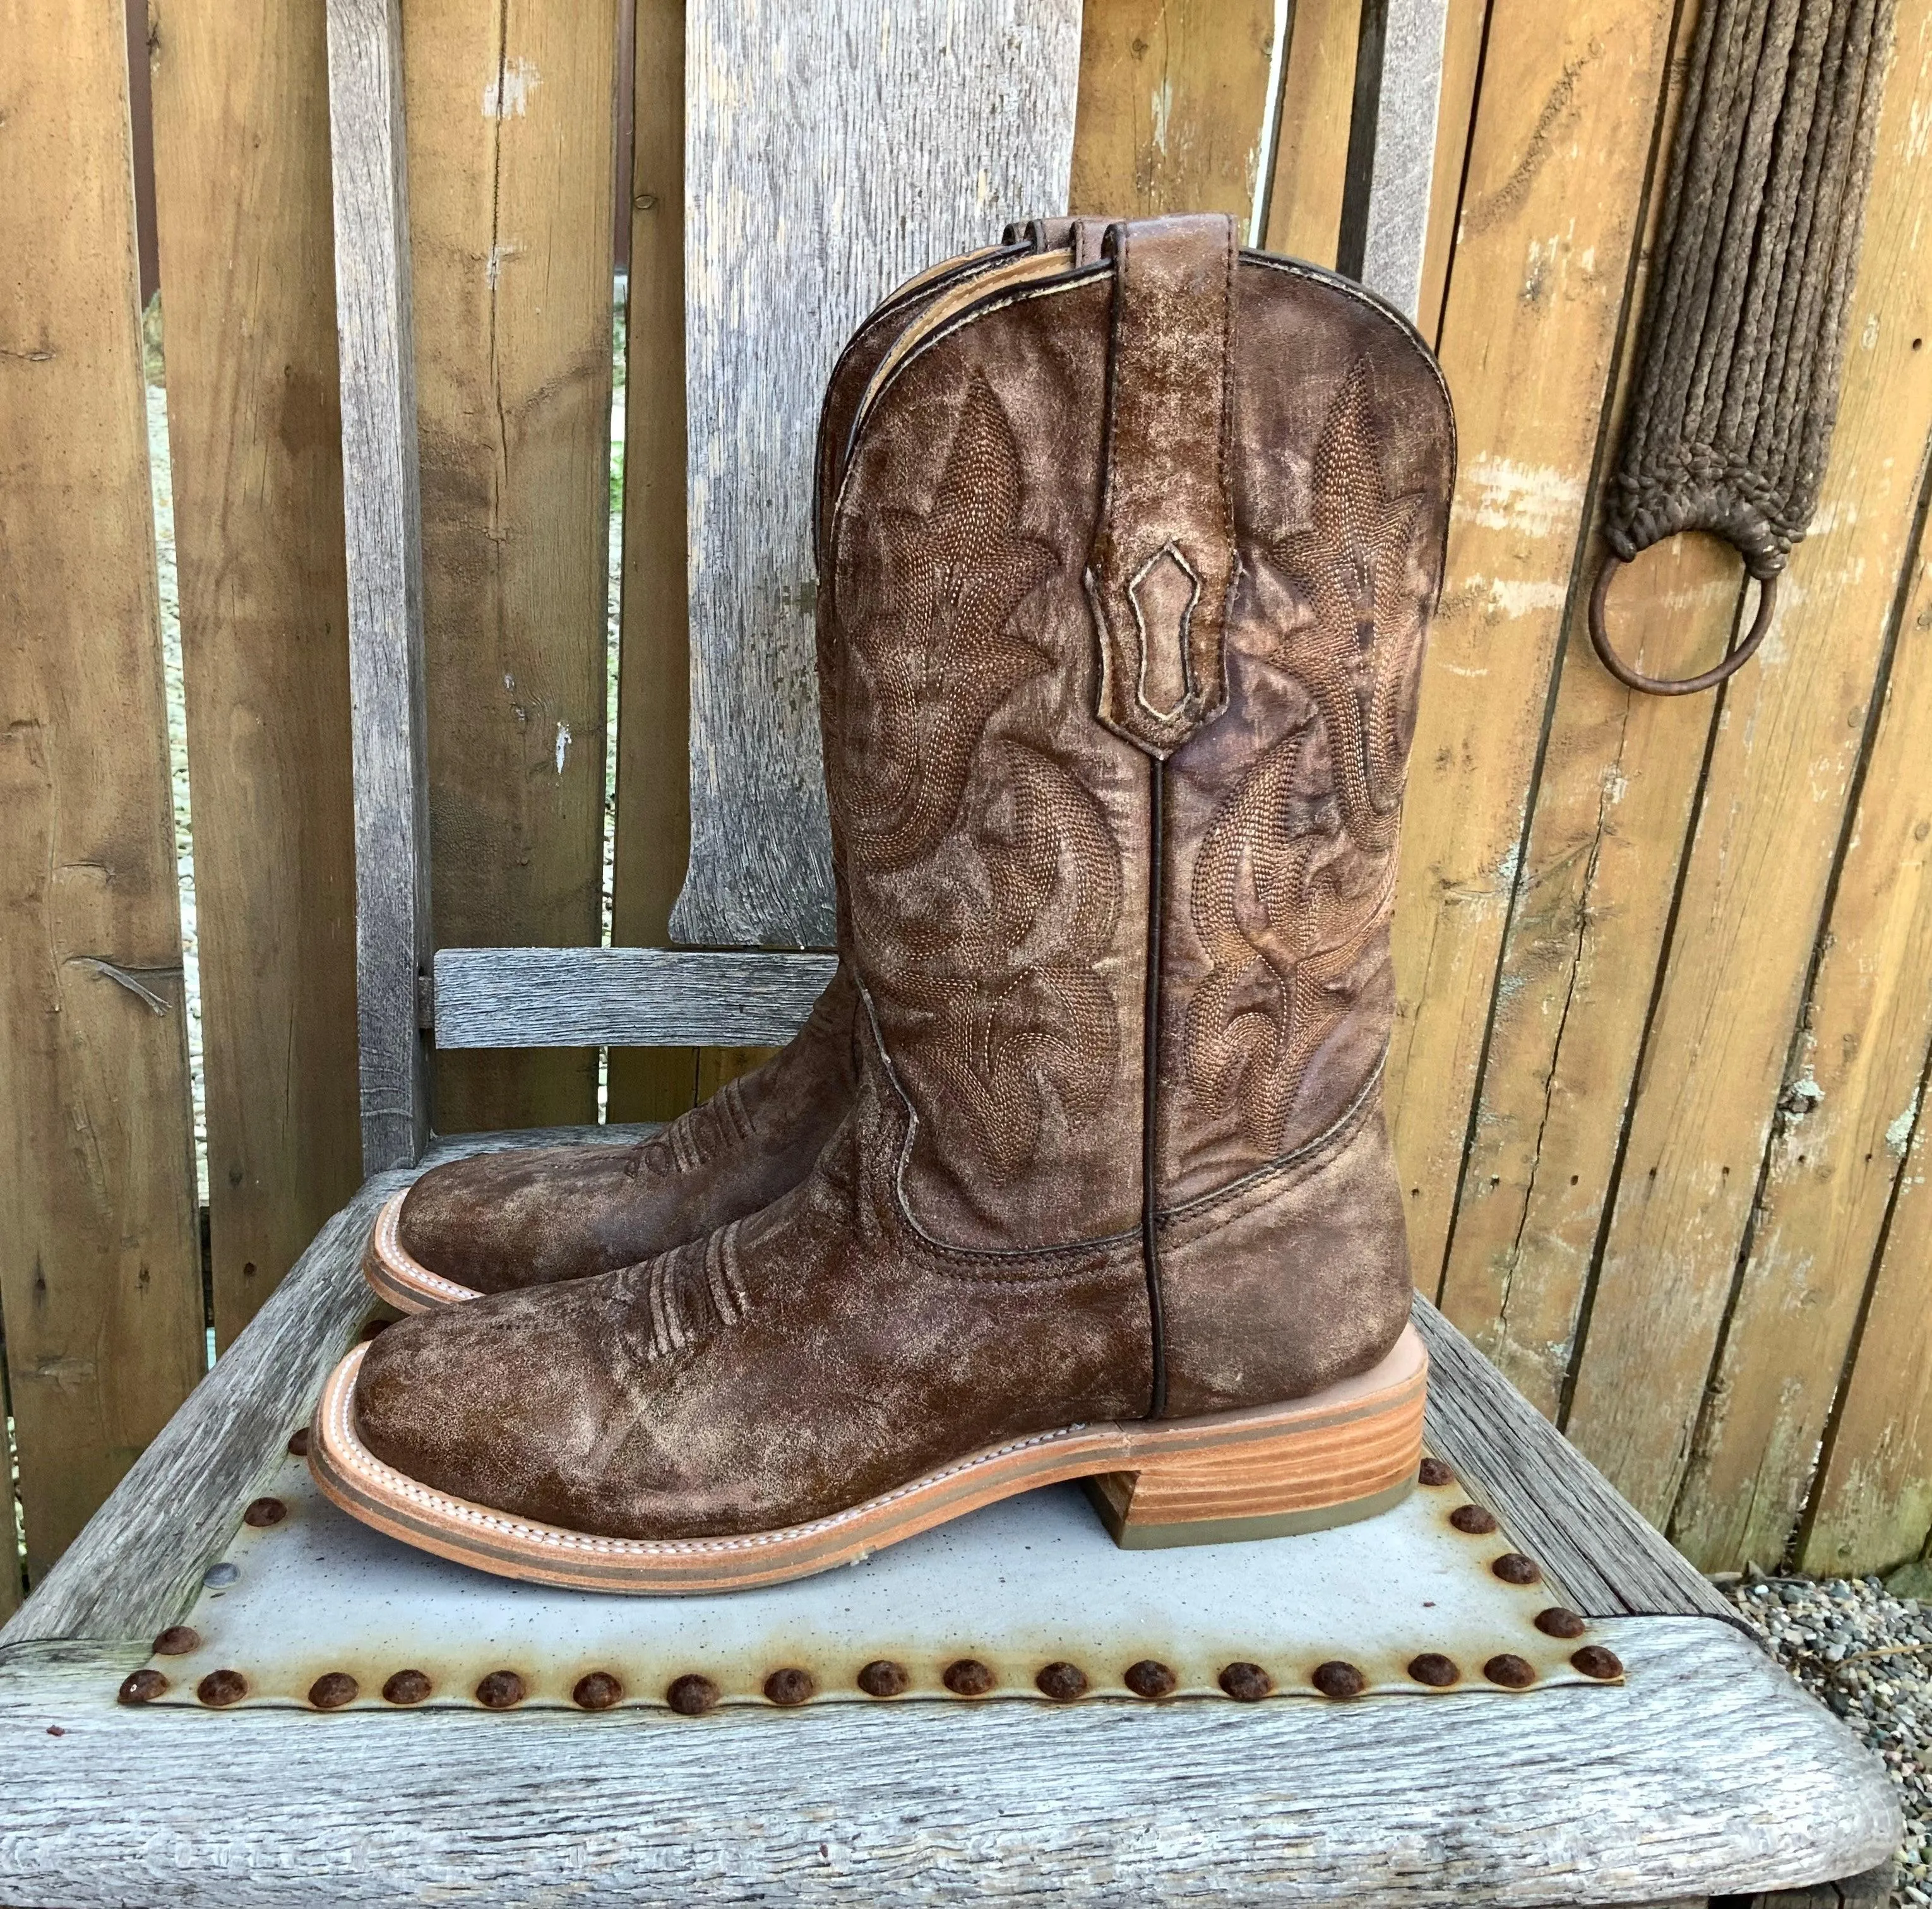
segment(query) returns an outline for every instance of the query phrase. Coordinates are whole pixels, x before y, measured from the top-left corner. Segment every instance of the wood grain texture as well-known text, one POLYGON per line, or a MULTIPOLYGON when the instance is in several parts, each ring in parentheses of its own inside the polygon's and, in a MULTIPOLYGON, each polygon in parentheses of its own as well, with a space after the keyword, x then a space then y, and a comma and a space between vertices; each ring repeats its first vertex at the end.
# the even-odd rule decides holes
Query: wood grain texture
MULTIPOLYGON (((629 184, 630 261, 628 284, 621 627, 612 937, 619 946, 662 946, 669 940, 670 912, 686 875, 689 841, 689 688, 684 320, 684 0, 636 0, 629 184)), ((608 1107, 615 1119, 670 1119, 693 1103, 698 1055, 690 1049, 626 1049, 608 1056, 608 1107)))
MULTIPOLYGON (((1341 248, 1344 268, 1412 319, 1418 314, 1426 267, 1449 0, 1382 0, 1375 80, 1375 129, 1362 205, 1359 258, 1354 253, 1350 205, 1345 201, 1341 248)), ((1366 71, 1358 69, 1357 113, 1365 109, 1366 71)))
POLYGON ((166 277, 167 397, 190 776, 207 1110, 211 1255, 218 1346, 225 1347, 362 1176, 356 1092, 353 835, 347 633, 327 97, 323 10, 217 0, 158 0, 149 9, 158 231, 166 277))
POLYGON ((1264 240, 1264 249, 1332 268, 1335 263, 1347 160, 1360 14, 1358 0, 1296 0, 1291 10, 1264 240))
MULTIPOLYGON (((1855 289, 1838 424, 1816 521, 1793 557, 1760 661, 1728 685, 1644 1059, 1566 1428, 1639 1509, 1660 1521, 1670 1517, 1732 1289, 1734 1275, 1785 1074, 1877 673, 1910 550, 1924 448, 1932 425, 1932 359, 1912 346, 1932 325, 1931 238, 1922 216, 1932 157, 1924 148, 1921 100, 1932 83, 1926 0, 1900 13, 1900 44, 1916 54, 1894 61, 1881 116, 1862 268, 1855 289)), ((1695 1560, 1711 1568, 1732 1560, 1700 1550, 1695 1560)))
POLYGON ((1082 16, 1078 93, 1069 195, 1070 208, 1078 214, 1142 217, 1169 212, 1221 212, 1234 217, 1244 238, 1249 231, 1262 151, 1275 29, 1274 0, 1087 0, 1082 16))
POLYGON ((836 957, 827 955, 613 948, 440 950, 435 957, 435 1033, 439 1049, 474 1047, 714 1045, 734 1047, 785 1041, 795 1032, 836 968, 836 957))
POLYGON ((31 1575, 44 1574, 194 1384, 204 1362, 183 988, 137 295, 125 45, 121 10, 65 0, 0 0, 0 1299, 31 1575))
MULTIPOLYGON (((1923 535, 1913 568, 1921 588, 1906 609, 1805 1007, 1793 1068, 1800 1089, 1780 1099, 1740 1279, 1673 1528, 1681 1543, 1699 1557, 1774 1563, 1782 1557, 1798 1524, 1915 1124, 1932 1032, 1932 601, 1923 535)), ((1888 1563, 1923 1540, 1922 1530, 1874 1560, 1888 1563)), ((1932 1259, 1918 1272, 1920 1303, 1932 1299, 1932 1259)), ((1918 1521, 1932 1526, 1932 1493, 1918 1521)), ((1897 1401, 1901 1425, 1912 1405, 1897 1401)))
POLYGON ((1514 83, 1484 94, 1471 150, 1457 255, 1442 322, 1442 352, 1464 448, 1440 606, 1431 634, 1406 811, 1394 934, 1400 1007, 1389 1069, 1393 1126, 1417 1263, 1431 1277, 1446 1240, 1555 653, 1568 597, 1630 257, 1640 227, 1648 137, 1662 91, 1672 8, 1600 0, 1560 9, 1496 0, 1490 39, 1510 47, 1514 83))
MULTIPOLYGON (((1482 1076, 1439 1296, 1444 1308, 1543 1413, 1559 1416, 1574 1366, 1576 1337, 1646 1023, 1652 977, 1662 962, 1682 856, 1693 822, 1716 705, 1712 698, 1660 698, 1627 691, 1601 667, 1589 645, 1580 592, 1568 606, 1564 643, 1519 882, 1502 943, 1482 1076)), ((1621 640, 1640 649, 1652 674, 1680 677, 1709 666, 1736 626, 1743 587, 1736 555, 1714 538, 1672 538, 1621 577, 1612 612, 1621 640)), ((1648 256, 1661 199, 1653 173, 1644 245, 1624 312, 1618 380, 1605 445, 1617 443, 1634 364, 1634 331, 1647 290, 1648 256)), ((1672 61, 1657 150, 1666 153, 1680 101, 1683 65, 1672 61)), ((1586 562, 1598 561, 1593 534, 1586 562)), ((1694 25, 1680 13, 1680 35, 1694 25)))
MULTIPOLYGON (((1889 1173, 1894 1202, 1884 1222, 1880 1251, 1844 1374, 1799 1556, 1802 1569, 1826 1573, 1885 1569, 1922 1554, 1932 1536, 1932 1202, 1928 1193, 1932 1125, 1925 1117, 1926 1074, 1922 1071, 1898 1107, 1877 1125, 1910 1055, 1912 1026, 1925 1007, 1928 805, 1924 732, 1932 703, 1932 546, 1922 530, 1888 693, 1814 996, 1822 1002, 1827 981, 1855 1014, 1862 987, 1873 992, 1834 1110, 1829 1092, 1796 1127, 1800 1134, 1822 1119, 1826 1139, 1822 1205, 1812 1228, 1838 1221, 1855 1235, 1869 1224, 1874 1171, 1889 1173), (1876 934, 1897 970, 1857 972, 1864 934, 1876 934), (1897 1038, 1892 1053, 1881 1046, 1886 1033, 1897 1038)), ((1808 1163, 1818 1152, 1806 1134, 1808 1163)))
POLYGON ((1438 337, 1462 206, 1465 168, 1474 128, 1490 10, 1490 0, 1449 0, 1443 49, 1443 67, 1431 205, 1419 308, 1418 327, 1432 344, 1438 337))
MULTIPOLYGON (((596 943, 600 937, 612 305, 612 131, 616 28, 614 0, 557 7, 539 0, 410 0, 404 43, 424 527, 425 643, 436 937, 442 945, 596 943)), ((437 1125, 444 1131, 589 1119, 594 1107, 595 1056, 576 1053, 448 1056, 436 1062, 437 1125)))
POLYGON ((442 1903, 522 1905, 534 1886, 583 1903, 951 1904, 1038 1896, 1079 1905, 1345 1903, 1352 1909, 1646 1902, 1793 1886, 1869 1869, 1894 1847, 1898 1808, 1880 1763, 1741 1634, 1705 1620, 1645 1619, 1601 1627, 1631 1671, 1626 1686, 1256 1704, 814 1706, 798 1712, 726 1710, 694 1721, 658 1712, 304 1715, 266 1710, 118 1709, 112 1690, 140 1658, 31 1646, 0 1659, 0 1767, 9 1796, 0 1893, 21 1903, 281 1905, 388 1904, 433 1890, 442 1903))
POLYGON ((848 329, 896 283, 946 256, 995 239, 1007 220, 1063 209, 1072 133, 1080 37, 1078 0, 991 0, 961 10, 909 7, 893 0, 842 0, 838 7, 779 7, 765 0, 692 0, 688 11, 686 256, 692 663, 691 866, 671 923, 680 941, 719 946, 829 947, 833 913, 813 661, 814 572, 808 532, 814 431, 825 376, 848 329))
POLYGON ((423 667, 422 543, 398 0, 328 0, 328 73, 355 801, 358 1021, 362 1153, 365 1171, 416 1159, 430 1130, 427 1054, 417 1026, 417 978, 428 972, 430 949, 428 800, 423 667))

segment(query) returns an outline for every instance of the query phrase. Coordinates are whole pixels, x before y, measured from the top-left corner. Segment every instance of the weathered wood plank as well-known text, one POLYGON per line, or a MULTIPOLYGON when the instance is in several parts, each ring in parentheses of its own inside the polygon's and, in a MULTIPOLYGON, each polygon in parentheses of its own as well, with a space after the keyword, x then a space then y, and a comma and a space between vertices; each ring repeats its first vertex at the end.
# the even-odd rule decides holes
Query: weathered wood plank
POLYGON ((1332 268, 1335 264, 1346 175, 1361 9, 1358 0, 1296 0, 1290 10, 1290 31, 1285 58, 1264 244, 1266 249, 1332 268))
POLYGON ((362 1176, 356 1095, 353 838, 346 592, 323 12, 213 0, 158 0, 149 8, 158 233, 166 280, 167 399, 190 772, 208 1133, 211 1257, 217 1344, 225 1347, 362 1176))
POLYGON ((1511 83, 1484 91, 1470 156, 1459 245, 1443 322, 1442 354, 1466 451, 1451 523, 1444 589, 1431 637, 1406 808, 1394 943, 1400 1006, 1390 1059, 1390 1104, 1417 1263, 1431 1278, 1446 1239, 1554 655, 1568 598, 1630 253, 1640 228, 1649 133, 1661 97, 1672 7, 1600 0, 1560 9, 1496 0, 1490 40, 1510 48, 1511 83))
POLYGON ((1260 164, 1275 33, 1275 0, 1088 0, 1082 10, 1078 100, 1068 201, 1073 211, 1126 217, 1181 211, 1222 212, 1234 217, 1244 235, 1249 229, 1260 164))
MULTIPOLYGON (((1799 1553, 1803 1569, 1832 1573, 1886 1569, 1919 1554, 1932 1535, 1932 1122, 1925 1118, 1926 1075, 1922 1072, 1876 1134, 1877 1164, 1888 1167, 1896 1188, 1863 1317, 1852 1343, 1799 1553)), ((1910 746, 1928 718, 1927 670, 1932 666, 1932 547, 1922 532, 1916 574, 1900 626, 1890 688, 1832 925, 1838 933, 1839 910, 1878 905, 1886 934, 1878 946, 1896 952, 1901 991, 1923 972, 1927 953, 1922 938, 1901 946, 1894 939, 1907 895, 1916 889, 1921 938, 1926 895, 1926 745, 1910 746), (1882 873, 1888 838, 1895 859, 1897 890, 1887 892, 1882 873), (1874 887, 1861 889, 1868 869, 1874 887)), ((1850 1078, 1840 1093, 1856 1110, 1836 1114, 1840 1155, 1861 1180, 1870 1171, 1856 1134, 1882 1112, 1888 1077, 1906 1055, 1871 1053, 1867 1079, 1850 1078)), ((1842 952, 1835 941, 1826 949, 1820 976, 1856 957, 1856 943, 1842 952)), ((1861 1045, 1869 1049, 1892 1023, 1876 1012, 1861 1045)), ((1901 994, 1892 1013, 1909 1020, 1916 1007, 1901 994)), ((1828 1092, 1798 1131, 1831 1110, 1828 1092)), ((1880 973, 1871 981, 1889 993, 1893 978, 1880 973)))
POLYGON ((1424 337, 1434 342, 1439 334, 1462 199, 1464 169, 1474 131, 1478 79, 1483 64, 1490 0, 1449 0, 1443 49, 1443 67, 1430 210, 1418 322, 1424 337))
MULTIPOLYGON (((1760 658, 1728 685, 1646 1052, 1567 1425, 1571 1435, 1646 1515, 1668 1519, 1684 1474, 1700 1401, 1711 1372, 1785 1071, 1910 538, 1932 409, 1932 360, 1914 346, 1932 320, 1931 237, 1922 216, 1932 160, 1921 131, 1932 87, 1932 6, 1918 0, 1899 12, 1900 49, 1887 84, 1836 436, 1814 528, 1795 553, 1760 658)), ((1695 1560, 1712 1569, 1734 1560, 1700 1548, 1695 1560)))
POLYGON ((0 1299, 31 1574, 44 1573, 194 1384, 204 1362, 182 963, 137 296, 125 43, 121 10, 67 0, 0 0, 0 1299))
POLYGON ((1631 1671, 1628 1686, 1323 1702, 1283 1698, 1237 1710, 1224 1704, 815 1706, 796 1713, 724 1710, 696 1722, 660 1712, 366 1714, 117 1709, 112 1692, 134 1659, 40 1647, 9 1653, 0 1671, 0 1762, 9 1798, 0 1891, 18 1902, 281 1905, 359 1905, 414 1899, 431 1880, 440 1901, 474 1905, 527 1902, 533 1882, 585 1903, 965 1903, 1038 1897, 1091 1905, 1312 1902, 1374 1909, 1647 1902, 1800 1885, 1870 1868, 1894 1847, 1898 1809, 1880 1764, 1743 1635, 1706 1620, 1647 1619, 1602 1627, 1631 1671))
POLYGON ((814 577, 808 526, 814 427, 825 377, 847 330, 895 283, 946 256, 994 239, 1009 219, 1060 211, 1065 204, 1078 58, 1078 0, 989 0, 965 9, 907 7, 892 0, 852 0, 836 12, 725 0, 691 0, 687 30, 686 329, 691 443, 692 838, 690 870, 672 919, 679 940, 707 946, 830 946, 834 925, 813 665, 814 577))
MULTIPOLYGON (((636 0, 629 186, 630 260, 628 288, 621 631, 612 938, 618 945, 661 946, 668 940, 670 912, 686 875, 689 836, 689 676, 684 323, 684 0, 636 0)), ((689 1049, 626 1049, 608 1056, 608 1108, 614 1119, 667 1119, 692 1104, 698 1055, 689 1049)))
MULTIPOLYGON (((1922 534, 1918 601, 1909 602, 1804 1010, 1795 1068, 1798 1089, 1781 1099, 1743 1268, 1693 1461, 1672 1523, 1680 1542, 1700 1557, 1776 1563, 1798 1527, 1913 1125, 1932 1031, 1932 601, 1922 534)), ((1901 1546, 1851 1560, 1854 1570, 1895 1563, 1901 1546)), ((1932 1308, 1932 1260, 1918 1272, 1921 1305, 1932 1308)))
MULTIPOLYGON (((600 939, 611 361, 614 0, 559 7, 537 1, 410 0, 405 52, 418 409, 422 447, 428 737, 436 938, 444 945, 595 943, 600 939)), ((588 1119, 594 1110, 595 1056, 572 1053, 446 1056, 436 1062, 437 1124, 445 1130, 588 1119)))
POLYGON ((789 1040, 833 973, 836 957, 829 955, 616 948, 442 949, 435 957, 435 1034, 438 1048, 698 1045, 736 1047, 789 1040))
POLYGON ((356 971, 362 1158, 366 1171, 416 1159, 430 1130, 427 1056, 417 1029, 417 977, 427 972, 430 949, 420 507, 398 0, 328 0, 328 74, 349 625, 356 868, 356 971))

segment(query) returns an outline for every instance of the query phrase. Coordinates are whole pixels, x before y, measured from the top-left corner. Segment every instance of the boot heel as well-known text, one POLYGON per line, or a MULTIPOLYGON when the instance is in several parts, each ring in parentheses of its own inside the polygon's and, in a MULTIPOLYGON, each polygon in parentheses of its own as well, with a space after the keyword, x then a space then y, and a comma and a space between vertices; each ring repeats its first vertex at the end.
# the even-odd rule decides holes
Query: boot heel
POLYGON ((1397 1504, 1414 1484, 1421 1454, 1428 1359, 1413 1325, 1371 1371, 1286 1405, 1136 1427, 1130 1446, 1138 1465, 1084 1480, 1095 1507, 1120 1548, 1147 1548, 1242 1541, 1318 1530, 1372 1516, 1397 1504))

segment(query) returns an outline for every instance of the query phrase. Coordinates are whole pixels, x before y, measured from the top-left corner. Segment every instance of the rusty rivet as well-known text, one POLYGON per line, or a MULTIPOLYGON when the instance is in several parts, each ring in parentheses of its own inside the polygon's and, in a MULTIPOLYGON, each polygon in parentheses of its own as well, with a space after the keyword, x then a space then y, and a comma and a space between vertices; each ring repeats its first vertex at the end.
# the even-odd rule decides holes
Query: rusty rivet
POLYGON ((153 1702, 165 1694, 170 1688, 169 1680, 160 1673, 149 1668, 136 1671, 122 1681, 117 1693, 117 1701, 125 1705, 140 1705, 153 1702))
POLYGON ((718 1689, 711 1680, 700 1674, 688 1674, 675 1679, 666 1690, 666 1701, 670 1709, 680 1715, 694 1716, 704 1713, 714 1708, 719 1701, 718 1689))
POLYGON ((527 1693, 523 1678, 513 1670, 501 1669, 486 1674, 476 1687, 475 1694, 477 1701, 486 1707, 496 1710, 512 1708, 523 1701, 527 1693))
POLYGON ((1585 1676, 1602 1680, 1613 1680, 1623 1675, 1624 1666, 1616 1653, 1600 1645, 1586 1645, 1573 1654, 1570 1660, 1573 1667, 1585 1676))
POLYGON ((214 1707, 223 1707, 236 1703, 247 1695, 248 1684, 242 1673, 225 1668, 212 1671, 202 1679, 196 1689, 198 1698, 205 1704, 214 1707))
POLYGON ((787 1667, 774 1671, 765 1680, 763 1689, 766 1698, 775 1705, 788 1707, 803 1704, 815 1694, 815 1681, 809 1673, 800 1668, 787 1667))
POLYGON ((190 1626, 178 1625, 166 1628, 154 1638, 152 1647, 152 1654, 160 1656, 182 1656, 190 1653, 200 1647, 202 1639, 198 1632, 190 1626))
POLYGON ((580 1707, 590 1710, 603 1710, 616 1706, 623 1697, 623 1687, 619 1679, 608 1673, 599 1671, 588 1674, 578 1681, 572 1689, 572 1701, 580 1707))
POLYGON ((962 1659, 950 1664, 943 1674, 943 1682, 947 1689, 962 1697, 980 1697, 993 1689, 997 1679, 988 1667, 977 1659, 962 1659))
POLYGON ((1535 1681, 1535 1669, 1525 1659, 1514 1653, 1504 1653, 1493 1656, 1484 1663, 1483 1673, 1486 1680, 1500 1686, 1511 1689, 1526 1689, 1535 1681))
POLYGON ((874 1660, 861 1668, 856 1680, 859 1688, 866 1694, 878 1699, 900 1696, 910 1686, 910 1677, 902 1666, 890 1660, 874 1660))
POLYGON ((1345 1700, 1359 1695, 1366 1687, 1366 1678, 1356 1665, 1343 1660, 1330 1660, 1318 1665, 1311 1675, 1311 1683, 1321 1694, 1332 1699, 1345 1700))
POLYGON ((1493 1574, 1504 1582, 1522 1587, 1540 1582, 1543 1573, 1534 1561, 1523 1554, 1513 1551, 1502 1554, 1493 1560, 1490 1567, 1493 1574))
POLYGON ((1539 1611, 1534 1620, 1536 1628, 1546 1635, 1564 1640, 1582 1636, 1586 1628, 1586 1621, 1580 1615, 1562 1606, 1552 1606, 1539 1611))
POLYGON ((1058 1660, 1043 1667, 1036 1675, 1035 1685, 1045 1695, 1057 1701, 1072 1701, 1084 1695, 1088 1689, 1088 1679, 1077 1665, 1058 1660))
POLYGON ((287 1443, 287 1451, 290 1455, 299 1458, 308 1455, 310 1443, 310 1430, 305 1425, 292 1434, 287 1443))
POLYGON ((250 1503, 243 1514, 243 1521, 249 1526, 257 1528, 266 1528, 280 1524, 287 1517, 287 1507, 283 1501, 273 1497, 263 1497, 250 1503))
POLYGON ((1225 1666, 1218 1679, 1220 1687, 1233 1700, 1242 1702, 1256 1702, 1268 1696, 1274 1689, 1273 1680, 1262 1667, 1251 1662, 1238 1662, 1225 1666))
POLYGON ((371 1341, 386 1329, 392 1322, 390 1319, 378 1317, 372 1318, 366 1323, 358 1335, 358 1342, 365 1343, 371 1341))
POLYGON ((1464 1503, 1449 1514, 1449 1521, 1454 1528, 1469 1535, 1486 1535, 1494 1533, 1498 1528, 1498 1522, 1493 1515, 1481 1506, 1473 1503, 1464 1503))
POLYGON ((319 1678, 310 1688, 308 1701, 316 1708, 326 1710, 343 1707, 355 1701, 359 1693, 359 1686, 356 1678, 344 1672, 331 1672, 319 1678))
POLYGON ((1424 1457, 1420 1461, 1418 1473, 1419 1482, 1426 1487, 1445 1486, 1456 1482, 1456 1473, 1445 1461, 1431 1455, 1424 1457))
POLYGON ((1461 1671, 1454 1660, 1440 1653, 1423 1653, 1412 1660, 1407 1667, 1408 1675, 1414 1680, 1433 1688, 1447 1688, 1459 1682, 1461 1671))
POLYGON ((409 1668, 396 1672, 384 1683, 382 1693, 384 1700, 393 1704, 407 1706, 422 1703, 432 1694, 433 1686, 429 1677, 418 1669, 409 1668))
POLYGON ((1178 1686, 1175 1674, 1167 1666, 1155 1660, 1143 1659, 1129 1667, 1124 1675, 1124 1682, 1130 1692, 1144 1699, 1156 1700, 1170 1696, 1178 1686))

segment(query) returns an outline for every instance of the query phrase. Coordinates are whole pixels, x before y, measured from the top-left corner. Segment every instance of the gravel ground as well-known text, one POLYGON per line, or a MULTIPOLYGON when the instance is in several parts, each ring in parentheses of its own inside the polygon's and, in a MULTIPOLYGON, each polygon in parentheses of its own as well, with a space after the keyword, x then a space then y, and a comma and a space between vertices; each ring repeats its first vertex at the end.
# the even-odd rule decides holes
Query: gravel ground
POLYGON ((1810 1692, 1844 1719, 1881 1758, 1900 1794, 1906 1821, 1894 1902, 1916 1906, 1932 1904, 1932 1602, 1892 1594, 1881 1581, 1759 1577, 1754 1574, 1744 1581, 1719 1579, 1720 1587, 1780 1662, 1810 1692))

